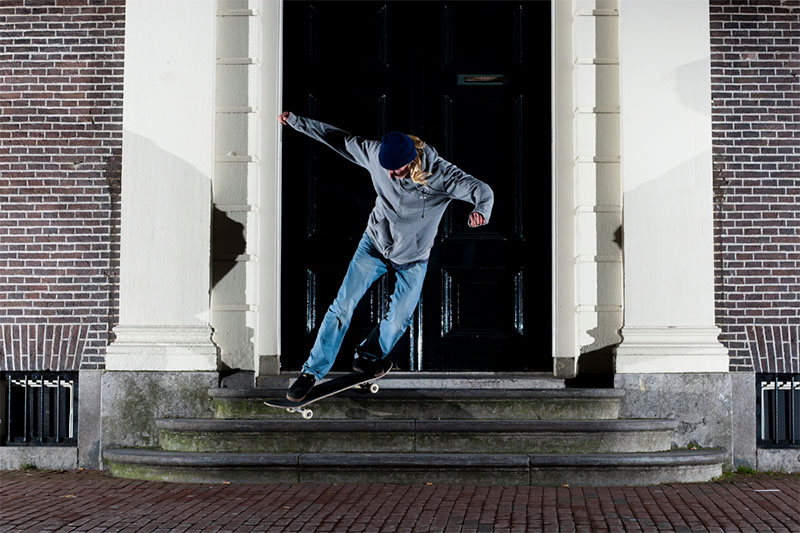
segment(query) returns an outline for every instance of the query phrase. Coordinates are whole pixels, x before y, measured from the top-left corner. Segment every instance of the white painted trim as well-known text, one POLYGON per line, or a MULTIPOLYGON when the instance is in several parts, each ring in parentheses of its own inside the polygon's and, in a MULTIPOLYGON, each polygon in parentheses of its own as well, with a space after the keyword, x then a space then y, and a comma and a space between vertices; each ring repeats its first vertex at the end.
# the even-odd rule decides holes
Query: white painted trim
POLYGON ((575 156, 573 143, 574 137, 575 96, 574 92, 575 68, 572 33, 573 19, 573 9, 571 0, 555 0, 551 5, 551 83, 552 143, 551 207, 552 293, 552 352, 554 373, 571 365, 562 361, 571 359, 573 368, 579 354, 577 336, 576 290, 575 245, 574 164, 575 156))
POLYGON ((281 340, 282 195, 281 127, 277 121, 277 116, 282 110, 283 66, 283 0, 270 0, 262 3, 261 18, 262 27, 260 121, 260 157, 261 183, 258 231, 258 252, 262 260, 259 264, 258 279, 258 344, 255 348, 255 367, 260 374, 263 368, 278 369, 277 361, 282 351, 281 340), (273 363, 263 364, 262 358, 270 359, 273 363))
POLYGON ((557 336, 556 322, 557 312, 557 284, 558 276, 557 263, 556 222, 557 224, 556 209, 557 204, 556 197, 556 118, 556 37, 556 1, 551 2, 551 44, 550 57, 551 73, 550 77, 551 83, 551 162, 551 255, 551 316, 550 347, 551 357, 556 358, 557 336))

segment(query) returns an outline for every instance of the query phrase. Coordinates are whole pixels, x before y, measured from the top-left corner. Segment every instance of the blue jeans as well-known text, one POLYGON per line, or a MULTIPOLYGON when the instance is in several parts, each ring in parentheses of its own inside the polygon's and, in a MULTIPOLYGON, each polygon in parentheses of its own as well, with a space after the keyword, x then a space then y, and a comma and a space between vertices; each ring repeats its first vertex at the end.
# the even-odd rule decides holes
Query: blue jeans
POLYGON ((382 256, 374 246, 366 232, 359 243, 336 298, 328 310, 320 326, 315 343, 302 371, 312 375, 317 379, 322 379, 333 365, 351 321, 355 307, 372 284, 381 276, 391 270, 395 273, 396 283, 390 302, 388 312, 376 329, 378 333, 378 342, 381 353, 373 355, 385 358, 412 322, 413 314, 419 300, 423 283, 427 269, 427 261, 393 267, 382 256))

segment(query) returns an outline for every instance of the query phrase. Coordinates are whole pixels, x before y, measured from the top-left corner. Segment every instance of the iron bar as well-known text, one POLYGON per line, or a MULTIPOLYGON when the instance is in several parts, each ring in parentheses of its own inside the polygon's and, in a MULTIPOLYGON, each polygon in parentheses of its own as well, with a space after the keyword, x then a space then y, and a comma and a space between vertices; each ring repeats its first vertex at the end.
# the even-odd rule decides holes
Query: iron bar
POLYGON ((45 382, 44 375, 40 373, 39 378, 40 383, 39 398, 39 442, 43 444, 45 440, 44 415, 44 407, 45 397, 44 393, 45 389, 45 382))
POLYGON ((779 392, 779 378, 776 374, 774 384, 774 390, 773 394, 774 398, 774 404, 773 437, 773 443, 777 445, 779 438, 779 423, 780 419, 779 392))
POLYGON ((795 423, 795 380, 793 375, 790 382, 789 405, 789 442, 792 444, 798 444, 798 434, 797 427, 795 423))
POLYGON ((8 382, 7 399, 6 438, 6 441, 9 445, 12 441, 11 439, 12 429, 12 385, 13 385, 11 376, 10 375, 6 377, 8 382))
POLYGON ((29 415, 28 382, 28 376, 26 373, 23 377, 24 406, 24 427, 23 442, 29 442, 29 415))
POLYGON ((56 401, 55 416, 56 442, 61 442, 60 422, 61 418, 61 404, 60 400, 61 390, 61 378, 58 374, 56 384, 56 401))

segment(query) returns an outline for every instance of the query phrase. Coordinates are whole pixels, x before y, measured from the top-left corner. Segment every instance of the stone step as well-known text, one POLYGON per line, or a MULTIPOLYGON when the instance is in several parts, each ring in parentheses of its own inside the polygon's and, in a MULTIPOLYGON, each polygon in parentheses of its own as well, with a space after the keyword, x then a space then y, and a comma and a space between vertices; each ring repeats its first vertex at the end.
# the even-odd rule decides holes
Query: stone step
MULTIPOLYGON (((515 373, 473 372, 421 372, 393 371, 381 381, 381 386, 387 389, 403 388, 422 389, 478 389, 497 390, 520 389, 555 389, 566 388, 564 379, 554 377, 552 373, 519 372, 515 373)), ((281 389, 285 392, 288 387, 298 376, 298 372, 283 372, 277 376, 259 376, 256 380, 256 387, 262 389, 281 389)), ((326 378, 331 379, 346 374, 342 372, 330 372, 326 378)))
POLYGON ((415 453, 390 454, 384 453, 239 454, 229 453, 189 453, 139 449, 106 449, 104 453, 105 465, 115 477, 177 482, 208 483, 420 483, 449 484, 516 485, 626 486, 708 481, 722 474, 722 464, 729 454, 723 450, 688 450, 653 453, 595 454, 443 454, 415 453))
POLYGON ((189 452, 279 453, 447 453, 577 453, 646 452, 670 450, 672 433, 677 426, 676 420, 346 420, 234 420, 212 419, 163 419, 156 422, 163 450, 189 452))
MULTIPOLYGON (((315 419, 493 419, 497 420, 614 419, 618 417, 620 404, 625 391, 617 389, 542 389, 525 390, 513 389, 498 390, 476 389, 411 389, 407 388, 389 389, 383 388, 387 378, 378 382, 382 389, 375 395, 348 391, 312 404, 315 419)), ((264 400, 285 397, 285 389, 230 389, 220 388, 208 391, 214 402, 216 418, 267 419, 297 419, 300 415, 264 405, 264 400)))

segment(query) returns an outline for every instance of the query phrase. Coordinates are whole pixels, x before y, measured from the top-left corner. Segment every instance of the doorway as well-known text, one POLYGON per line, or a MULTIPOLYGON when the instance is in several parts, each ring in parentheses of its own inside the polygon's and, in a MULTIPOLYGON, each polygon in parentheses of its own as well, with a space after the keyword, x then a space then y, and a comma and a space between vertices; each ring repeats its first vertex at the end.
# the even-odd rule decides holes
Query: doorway
MULTIPOLYGON (((293 1, 284 3, 284 108, 375 140, 392 129, 415 134, 436 148, 442 157, 491 185, 496 196, 490 225, 475 230, 466 227, 471 205, 453 201, 443 220, 431 256, 422 298, 410 329, 391 354, 399 369, 417 371, 551 371, 551 80, 551 6, 549 2, 383 2, 293 1)), ((326 147, 298 133, 285 130, 283 137, 282 363, 285 370, 298 370, 309 353, 322 317, 335 296, 374 203, 375 194, 366 171, 346 161, 326 147)), ((353 349, 379 321, 387 309, 392 282, 391 276, 378 280, 358 306, 334 370, 348 370, 353 349)))

